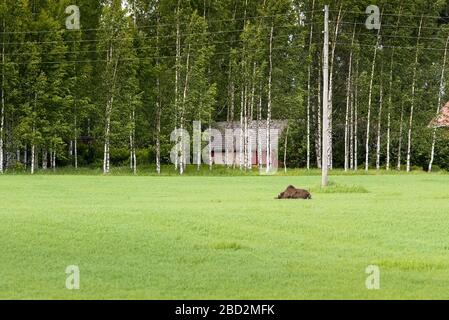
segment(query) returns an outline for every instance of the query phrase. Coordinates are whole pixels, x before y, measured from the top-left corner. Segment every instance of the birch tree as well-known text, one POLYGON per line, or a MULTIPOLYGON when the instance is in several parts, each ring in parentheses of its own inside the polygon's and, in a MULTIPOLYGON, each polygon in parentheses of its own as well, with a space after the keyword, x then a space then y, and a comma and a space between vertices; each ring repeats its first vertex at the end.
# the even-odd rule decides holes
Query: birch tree
POLYGON ((318 92, 317 97, 317 105, 315 115, 316 113, 316 137, 315 141, 316 149, 316 158, 318 170, 322 168, 322 127, 321 122, 322 124, 321 117, 322 112, 321 105, 322 107, 321 95, 321 85, 322 79, 321 64, 319 60, 318 65, 318 71, 317 92, 318 92))
MULTIPOLYGON (((389 89, 388 100, 387 123, 387 135, 386 158, 386 170, 389 171, 391 166, 391 115, 393 104, 393 75, 394 63, 395 47, 393 47, 391 54, 390 68, 389 89)), ((401 4, 394 34, 395 38, 396 37, 399 29, 401 16, 402 12, 402 1, 401 4)))
POLYGON ((413 67, 412 85, 411 100, 410 112, 409 125, 408 136, 407 159, 407 172, 411 172, 411 151, 412 145, 413 123, 414 112, 415 104, 416 85, 417 67, 418 69, 419 50, 420 40, 423 22, 423 15, 420 20, 419 26, 416 46, 415 61, 413 67))
POLYGON ((383 70, 383 66, 380 75, 380 82, 379 105, 378 116, 377 133, 376 154, 376 170, 380 171, 380 167, 381 143, 381 134, 382 122, 383 102, 383 85, 382 80, 383 70))
POLYGON ((365 149, 365 171, 369 171, 369 166, 370 144, 370 136, 371 122, 372 100, 372 95, 374 79, 376 63, 377 54, 379 49, 380 41, 381 37, 380 36, 381 27, 378 30, 376 44, 374 50, 374 54, 372 62, 371 71, 371 75, 369 89, 368 107, 367 118, 366 140, 365 149))
POLYGON ((328 132, 329 138, 329 142, 328 155, 327 153, 329 168, 332 169, 333 167, 333 97, 334 79, 335 57, 336 49, 339 33, 340 25, 342 17, 342 12, 343 6, 341 3, 340 5, 334 28, 334 33, 332 43, 331 55, 330 60, 329 83, 329 88, 328 107, 329 109, 328 114, 330 118, 329 123, 329 128, 328 132))
MULTIPOLYGON (((440 110, 444 93, 445 87, 445 72, 447 60, 447 55, 449 40, 449 35, 446 40, 446 41, 443 60, 442 65, 440 80, 440 83, 438 95, 437 110, 437 116, 440 112, 440 110)), ((434 161, 435 157, 436 135, 436 128, 433 129, 432 140, 431 151, 429 164, 428 167, 428 173, 432 172, 432 168, 434 161)))
POLYGON ((156 100, 155 98, 156 107, 155 105, 156 111, 156 172, 161 175, 161 119, 162 115, 161 82, 161 71, 159 55, 160 55, 160 35, 159 37, 160 29, 160 14, 158 10, 156 21, 156 56, 157 54, 156 63, 156 70, 157 74, 156 79, 156 100))
POLYGON ((402 152, 403 138, 403 134, 404 114, 404 102, 402 99, 401 104, 401 114, 400 119, 399 138, 398 144, 397 163, 397 170, 400 171, 402 167, 402 152))
POLYGON ((105 62, 102 68, 101 77, 102 75, 103 88, 105 93, 104 100, 105 104, 104 123, 104 142, 103 173, 107 175, 110 171, 110 156, 112 127, 111 126, 115 108, 115 104, 119 99, 119 95, 124 85, 119 79, 125 74, 130 64, 121 62, 129 61, 129 57, 125 61, 125 57, 132 56, 132 33, 128 32, 132 29, 132 23, 126 15, 126 11, 122 9, 120 0, 111 0, 104 6, 100 23, 100 35, 99 52, 100 56, 105 56, 105 62))
POLYGON ((307 170, 310 170, 311 144, 311 119, 310 115, 311 111, 311 87, 312 65, 312 49, 314 26, 314 18, 315 0, 312 0, 312 8, 310 28, 308 54, 308 67, 307 90, 307 146, 307 158, 306 162, 307 170))
POLYGON ((271 155, 272 157, 271 146, 271 137, 270 133, 271 129, 272 102, 272 86, 273 64, 273 44, 274 28, 274 24, 272 23, 270 31, 269 50, 269 66, 268 89, 267 113, 267 124, 266 128, 267 132, 267 136, 266 167, 266 172, 269 173, 271 169, 272 162, 271 155))
POLYGON ((355 37, 356 25, 355 23, 353 27, 353 32, 351 45, 349 61, 348 66, 347 91, 346 96, 346 105, 345 128, 345 141, 344 167, 345 171, 349 171, 349 153, 350 149, 349 140, 349 135, 350 131, 349 127, 350 123, 349 122, 350 118, 352 82, 351 83, 352 77, 352 71, 353 49, 355 37))
MULTIPOLYGON (((178 130, 178 126, 179 108, 180 110, 179 103, 180 76, 181 60, 181 43, 180 20, 180 7, 182 1, 178 0, 178 2, 175 13, 176 18, 176 49, 175 72, 175 84, 174 89, 175 93, 174 98, 175 128, 176 132, 178 130)), ((178 170, 179 162, 179 152, 182 150, 177 150, 175 160, 175 170, 178 170)))
POLYGON ((355 84, 354 93, 354 171, 358 171, 358 146, 359 142, 358 133, 358 87, 359 65, 359 59, 357 59, 356 66, 355 84))

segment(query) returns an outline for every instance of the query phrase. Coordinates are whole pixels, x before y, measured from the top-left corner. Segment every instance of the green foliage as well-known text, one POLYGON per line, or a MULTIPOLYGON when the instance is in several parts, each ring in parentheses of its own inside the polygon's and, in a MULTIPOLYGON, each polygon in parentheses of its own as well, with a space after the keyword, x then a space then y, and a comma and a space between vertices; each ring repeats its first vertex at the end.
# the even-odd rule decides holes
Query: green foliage
MULTIPOLYGON (((3 245, 0 274, 2 281, 0 299, 207 299, 338 299, 446 299, 449 265, 447 236, 449 204, 449 175, 343 176, 331 178, 336 184, 363 186, 370 193, 316 193, 312 201, 278 201, 273 198, 288 185, 319 185, 319 176, 275 177, 143 177, 103 176, 98 169, 98 176, 4 176, 0 178, 0 204, 1 208, 0 241, 3 245), (66 266, 78 263, 81 269, 81 290, 67 290, 64 285, 66 266), (372 264, 378 265, 382 271, 381 290, 367 290, 365 268, 372 264)), ((131 172, 126 167, 121 175, 131 172)))
POLYGON ((437 172, 441 172, 443 170, 437 165, 433 165, 432 168, 432 172, 437 173, 437 172))
MULTIPOLYGON (((273 30, 272 118, 290 122, 287 150, 287 167, 305 167, 307 154, 307 102, 310 97, 310 149, 312 166, 317 166, 316 146, 319 115, 318 103, 320 98, 323 18, 321 9, 327 2, 318 0, 179 1, 134 0, 125 9, 119 0, 95 1, 81 0, 77 2, 81 9, 81 31, 65 31, 65 7, 72 3, 68 0, 47 1, 8 0, 0 3, 1 37, 5 54, 1 69, 5 104, 4 151, 10 167, 14 167, 16 151, 29 153, 33 145, 41 153, 56 150, 59 165, 75 165, 74 155, 67 150, 77 140, 78 166, 101 166, 107 141, 113 150, 121 150, 112 162, 118 166, 127 162, 124 150, 130 149, 132 135, 139 165, 154 164, 156 159, 156 140, 161 142, 161 162, 167 165, 171 148, 170 133, 183 122, 183 127, 191 131, 192 121, 201 121, 204 128, 220 121, 239 121, 245 109, 250 120, 266 119, 268 106, 269 46, 271 26, 273 30), (176 41, 180 46, 179 62, 176 66, 176 41), (311 89, 307 87, 309 66, 311 73, 311 89), (176 96, 175 70, 179 76, 176 96), (93 147, 86 141, 96 141, 93 147), (309 48, 310 30, 312 43, 309 48)), ((444 49, 449 29, 445 20, 433 18, 444 14, 446 2, 417 0, 406 3, 399 1, 376 1, 384 12, 381 44, 375 66, 369 148, 374 155, 376 144, 381 83, 384 90, 384 111, 381 118, 381 160, 383 168, 386 161, 386 135, 387 113, 391 118, 391 163, 394 168, 400 155, 405 160, 412 99, 415 106, 412 128, 411 163, 427 170, 434 131, 426 126, 436 114, 444 49), (411 80, 414 73, 416 51, 418 55, 415 97, 411 97, 411 80), (424 15, 420 42, 417 38, 420 15, 424 15)), ((331 3, 331 38, 333 38, 340 6, 344 13, 336 44, 333 72, 333 115, 334 167, 343 167, 344 150, 346 91, 350 54, 353 53, 353 79, 358 88, 358 162, 363 169, 368 115, 367 105, 376 33, 364 28, 365 10, 370 1, 345 0, 331 3), (350 45, 354 21, 356 25, 355 45, 350 45)), ((437 131, 434 166, 449 171, 449 135, 443 129, 437 131)), ((448 84, 446 80, 441 102, 447 101, 448 84)), ((284 145, 282 137, 279 154, 283 162, 284 145)), ((373 155, 368 162, 372 169, 376 161, 373 155)), ((449 63, 446 63, 445 80, 449 63)))
POLYGON ((354 185, 349 185, 339 184, 334 182, 330 182, 328 187, 324 188, 320 186, 316 187, 312 187, 310 190, 311 193, 353 193, 357 194, 360 193, 370 193, 367 189, 362 186, 354 185))

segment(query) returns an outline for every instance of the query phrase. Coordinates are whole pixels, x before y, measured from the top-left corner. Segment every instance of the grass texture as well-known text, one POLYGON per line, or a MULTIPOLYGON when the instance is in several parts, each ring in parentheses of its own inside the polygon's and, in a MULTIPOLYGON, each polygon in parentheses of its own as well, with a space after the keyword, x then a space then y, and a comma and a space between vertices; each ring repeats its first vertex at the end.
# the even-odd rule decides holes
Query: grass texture
POLYGON ((198 176, 175 177, 68 175, 0 176, 0 299, 393 299, 447 299, 449 278, 449 175, 439 174, 385 175, 336 175, 331 178, 332 184, 326 191, 319 187, 320 177, 311 175, 218 177, 198 176), (311 190, 314 198, 310 201, 274 200, 275 196, 290 184, 311 190), (365 268, 370 265, 378 265, 381 273, 381 290, 367 290, 365 268), (70 264, 80 267, 80 290, 66 290, 66 270, 70 264))

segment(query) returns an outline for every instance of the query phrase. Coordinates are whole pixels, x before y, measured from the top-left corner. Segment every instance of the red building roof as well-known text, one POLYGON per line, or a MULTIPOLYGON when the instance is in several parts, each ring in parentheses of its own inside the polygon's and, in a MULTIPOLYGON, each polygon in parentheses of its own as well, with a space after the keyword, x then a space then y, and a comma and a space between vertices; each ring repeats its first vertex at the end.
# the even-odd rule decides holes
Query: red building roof
POLYGON ((445 127, 449 127, 449 101, 441 110, 438 116, 430 123, 430 127, 436 128, 445 127))

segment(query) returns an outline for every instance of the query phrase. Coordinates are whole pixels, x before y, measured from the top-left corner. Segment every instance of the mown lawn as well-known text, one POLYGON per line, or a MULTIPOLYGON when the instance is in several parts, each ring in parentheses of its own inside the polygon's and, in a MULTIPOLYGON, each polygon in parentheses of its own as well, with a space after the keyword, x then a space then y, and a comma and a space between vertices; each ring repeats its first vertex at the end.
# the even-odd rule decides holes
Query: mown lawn
POLYGON ((320 176, 234 177, 207 177, 47 176, 0 176, 0 299, 323 299, 449 298, 449 175, 407 175, 335 176, 331 179, 335 185, 323 193, 318 187, 320 176), (313 201, 278 201, 273 198, 289 184, 313 189, 313 201), (369 265, 379 265, 381 272, 381 289, 376 292, 365 288, 365 268, 369 265), (66 276, 65 270, 68 265, 78 265, 81 272, 81 288, 77 292, 65 289, 66 276))

